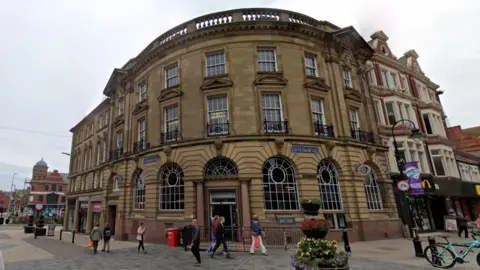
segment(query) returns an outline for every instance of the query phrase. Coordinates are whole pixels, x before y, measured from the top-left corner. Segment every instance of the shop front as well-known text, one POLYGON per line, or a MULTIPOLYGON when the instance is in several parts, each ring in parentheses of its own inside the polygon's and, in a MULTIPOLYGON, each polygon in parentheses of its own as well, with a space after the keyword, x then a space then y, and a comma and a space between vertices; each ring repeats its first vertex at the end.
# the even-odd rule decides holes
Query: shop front
POLYGON ((78 218, 78 231, 82 233, 86 233, 87 225, 88 206, 88 201, 80 201, 79 205, 78 218))
POLYGON ((463 192, 462 181, 455 179, 451 179, 444 177, 435 177, 434 180, 435 188, 435 192, 429 196, 434 223, 436 230, 454 230, 455 228, 448 225, 454 222, 457 212, 463 214, 461 206, 461 201, 464 196, 463 192))
POLYGON ((465 212, 467 219, 468 217, 472 221, 476 220, 480 213, 480 183, 463 182, 463 190, 464 198, 460 202, 461 208, 465 212))
POLYGON ((103 209, 102 204, 102 202, 92 202, 92 229, 96 224, 100 224, 101 213, 103 209))
POLYGON ((68 200, 68 205, 67 222, 67 231, 72 231, 74 228, 73 224, 74 224, 75 203, 75 200, 68 200))

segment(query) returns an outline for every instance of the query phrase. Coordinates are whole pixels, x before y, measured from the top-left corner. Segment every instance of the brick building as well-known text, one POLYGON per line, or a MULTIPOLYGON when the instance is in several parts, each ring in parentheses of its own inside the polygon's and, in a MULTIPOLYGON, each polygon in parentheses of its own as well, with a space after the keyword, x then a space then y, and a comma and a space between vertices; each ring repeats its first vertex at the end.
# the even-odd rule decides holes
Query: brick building
POLYGON ((10 192, 8 192, 0 191, 0 213, 3 213, 8 212, 10 200, 10 192))
POLYGON ((480 127, 473 127, 465 129, 462 129, 461 126, 448 127, 447 132, 449 139, 454 141, 457 149, 480 157, 480 127))
POLYGON ((330 221, 331 231, 328 237, 340 239, 342 229, 348 229, 352 240, 368 240, 402 236, 388 165, 388 147, 380 142, 367 83, 362 78, 367 69, 365 62, 374 54, 372 49, 353 27, 343 28, 290 11, 267 9, 245 9, 228 11, 200 17, 182 24, 154 40, 147 48, 121 68, 114 70, 103 92, 108 98, 71 129, 73 134, 65 228, 90 232, 95 221, 108 222, 116 229, 115 237, 134 239, 139 222, 144 222, 150 232, 147 238, 155 242, 166 241, 163 229, 185 225, 195 216, 201 226, 208 226, 208 218, 214 214, 225 215, 230 240, 238 237, 237 230, 251 225, 251 213, 259 214, 263 226, 276 227, 278 216, 288 216, 298 222, 291 228, 298 231, 298 223, 306 218, 298 205, 302 197, 320 197, 323 201, 323 216, 330 221), (212 18, 226 23, 211 24, 212 18))
POLYGON ((58 170, 53 170, 53 172, 49 172, 47 163, 42 159, 37 162, 33 168, 32 177, 30 184, 29 195, 27 208, 28 206, 31 215, 35 210, 35 203, 42 202, 44 206, 43 214, 47 217, 55 217, 62 216, 64 211, 66 198, 65 193, 68 187, 68 178, 67 174, 58 173, 58 170))

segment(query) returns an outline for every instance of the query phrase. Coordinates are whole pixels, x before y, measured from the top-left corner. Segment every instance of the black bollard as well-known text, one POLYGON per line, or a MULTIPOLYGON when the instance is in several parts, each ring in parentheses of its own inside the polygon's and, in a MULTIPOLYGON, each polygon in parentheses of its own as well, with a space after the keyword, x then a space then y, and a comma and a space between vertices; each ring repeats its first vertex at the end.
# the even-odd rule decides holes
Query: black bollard
POLYGON ((72 232, 72 243, 76 242, 75 241, 75 235, 76 231, 74 229, 72 232))
POLYGON ((62 237, 63 229, 60 229, 59 238, 59 240, 62 240, 62 237))
POLYGON ((429 245, 435 245, 436 243, 435 238, 431 237, 428 237, 428 241, 429 245))
POLYGON ((417 257, 424 257, 422 245, 418 235, 416 231, 416 228, 414 228, 413 230, 412 228, 413 235, 413 239, 412 239, 414 247, 415 255, 417 257))
POLYGON ((343 234, 342 238, 343 237, 345 252, 351 254, 351 247, 350 249, 348 234, 347 229, 343 229, 343 234))

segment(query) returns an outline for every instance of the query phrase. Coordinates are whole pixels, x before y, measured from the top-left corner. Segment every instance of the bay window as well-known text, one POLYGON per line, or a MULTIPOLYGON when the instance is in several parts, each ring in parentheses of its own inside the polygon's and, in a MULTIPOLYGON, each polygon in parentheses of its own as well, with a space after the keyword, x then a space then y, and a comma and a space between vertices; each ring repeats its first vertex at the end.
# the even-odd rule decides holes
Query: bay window
POLYGON ((445 149, 430 149, 430 152, 435 174, 438 176, 446 176, 459 177, 458 172, 457 165, 452 151, 445 149))

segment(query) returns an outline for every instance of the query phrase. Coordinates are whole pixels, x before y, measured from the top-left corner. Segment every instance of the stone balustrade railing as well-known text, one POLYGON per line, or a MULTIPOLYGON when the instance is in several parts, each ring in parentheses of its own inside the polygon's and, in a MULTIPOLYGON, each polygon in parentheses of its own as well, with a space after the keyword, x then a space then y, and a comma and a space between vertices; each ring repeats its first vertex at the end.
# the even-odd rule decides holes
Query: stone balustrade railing
POLYGON ((236 23, 259 21, 274 21, 290 23, 296 23, 323 30, 327 29, 321 26, 326 23, 325 22, 317 20, 308 16, 294 12, 285 10, 262 8, 253 8, 249 9, 241 9, 224 11, 201 16, 177 26, 164 33, 147 46, 147 48, 142 51, 137 58, 141 58, 160 46, 165 45, 183 35, 215 26, 236 23))

